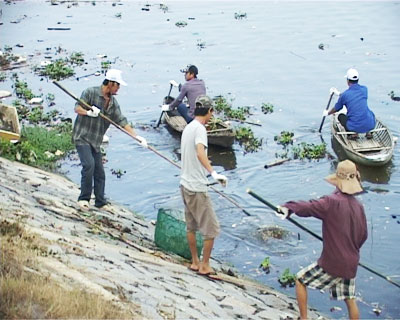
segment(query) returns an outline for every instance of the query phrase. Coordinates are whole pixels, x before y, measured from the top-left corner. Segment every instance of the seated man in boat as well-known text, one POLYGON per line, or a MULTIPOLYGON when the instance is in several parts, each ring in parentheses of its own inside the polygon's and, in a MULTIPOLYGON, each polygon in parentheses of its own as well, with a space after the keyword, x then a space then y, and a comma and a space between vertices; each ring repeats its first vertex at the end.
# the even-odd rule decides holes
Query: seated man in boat
POLYGON ((193 120, 194 117, 195 101, 198 96, 206 94, 206 90, 204 81, 197 78, 198 71, 197 67, 193 65, 189 65, 186 69, 180 71, 185 72, 185 78, 186 82, 180 89, 180 94, 171 104, 162 106, 162 111, 168 111, 173 110, 177 108, 182 117, 189 123, 193 120), (186 96, 189 104, 189 108, 183 101, 186 96))
MULTIPOLYGON (((325 110, 323 115, 326 116, 341 110, 345 105, 347 109, 347 114, 341 114, 337 117, 341 124, 345 127, 346 131, 352 131, 358 133, 366 133, 367 138, 372 138, 372 135, 369 131, 375 128, 375 117, 373 112, 369 108, 367 103, 368 93, 367 87, 358 84, 359 76, 358 71, 351 67, 347 72, 346 77, 349 88, 341 94, 336 88, 331 88, 329 92, 339 95, 339 99, 333 108, 329 111, 325 110)), ((356 135, 351 138, 357 138, 357 135, 356 135)))

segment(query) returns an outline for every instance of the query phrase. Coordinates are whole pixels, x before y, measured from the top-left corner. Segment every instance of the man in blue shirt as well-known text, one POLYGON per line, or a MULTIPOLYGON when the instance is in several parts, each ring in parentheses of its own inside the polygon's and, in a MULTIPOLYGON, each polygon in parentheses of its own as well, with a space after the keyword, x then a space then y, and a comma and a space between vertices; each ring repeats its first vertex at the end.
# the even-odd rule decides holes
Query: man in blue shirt
POLYGON ((367 133, 367 138, 371 138, 370 130, 374 129, 375 125, 375 117, 373 112, 369 108, 367 103, 368 93, 367 87, 358 84, 359 76, 358 71, 351 67, 347 72, 346 77, 349 88, 341 94, 336 88, 331 88, 329 92, 339 95, 339 99, 333 108, 329 111, 325 110, 323 115, 326 116, 341 110, 345 105, 347 109, 347 114, 341 114, 337 117, 341 124, 345 127, 347 131, 353 131, 359 133, 367 133))
POLYGON ((197 67, 193 65, 190 65, 185 69, 181 71, 185 73, 185 78, 186 82, 180 89, 180 93, 178 97, 169 105, 162 105, 162 111, 168 111, 173 110, 177 108, 182 117, 189 123, 193 120, 194 116, 195 105, 195 101, 198 96, 206 94, 206 90, 204 81, 197 78, 198 71, 197 67), (189 108, 182 100, 187 97, 189 108))

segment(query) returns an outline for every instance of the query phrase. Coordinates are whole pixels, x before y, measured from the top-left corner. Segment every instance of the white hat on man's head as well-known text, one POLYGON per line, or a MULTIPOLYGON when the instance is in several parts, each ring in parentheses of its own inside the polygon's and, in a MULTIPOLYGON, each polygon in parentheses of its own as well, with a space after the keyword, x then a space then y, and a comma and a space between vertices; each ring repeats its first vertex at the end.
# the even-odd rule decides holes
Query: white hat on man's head
POLYGON ((359 74, 357 70, 353 68, 349 68, 345 76, 348 80, 354 81, 359 80, 359 74))
POLYGON ((106 74, 105 80, 106 78, 107 80, 119 83, 120 85, 127 86, 127 83, 123 80, 121 74, 123 73, 119 70, 115 69, 109 69, 106 74))

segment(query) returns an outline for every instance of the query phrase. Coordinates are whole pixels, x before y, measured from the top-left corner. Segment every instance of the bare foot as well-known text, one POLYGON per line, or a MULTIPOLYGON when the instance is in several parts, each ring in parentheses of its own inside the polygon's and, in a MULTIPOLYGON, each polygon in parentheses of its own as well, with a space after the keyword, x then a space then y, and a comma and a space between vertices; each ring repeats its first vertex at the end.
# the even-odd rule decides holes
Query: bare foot
POLYGON ((205 265, 201 264, 199 269, 199 273, 202 274, 215 274, 215 272, 209 265, 205 265))
POLYGON ((192 263, 189 267, 190 270, 197 272, 199 271, 199 264, 192 263))

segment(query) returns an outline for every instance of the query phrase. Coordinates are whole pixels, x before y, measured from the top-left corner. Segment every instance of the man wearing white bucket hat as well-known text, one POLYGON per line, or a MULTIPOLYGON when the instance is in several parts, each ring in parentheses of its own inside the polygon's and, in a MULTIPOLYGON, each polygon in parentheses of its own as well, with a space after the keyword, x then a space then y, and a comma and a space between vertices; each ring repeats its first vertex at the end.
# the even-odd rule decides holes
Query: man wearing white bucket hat
POLYGON ((329 289, 334 300, 344 300, 348 309, 349 319, 359 319, 359 312, 355 298, 355 278, 360 257, 360 249, 367 238, 367 225, 363 205, 353 196, 363 191, 359 181, 360 176, 354 163, 348 159, 339 163, 335 174, 326 177, 326 181, 337 187, 334 193, 316 200, 306 201, 291 201, 284 204, 280 209, 283 214, 278 215, 284 218, 293 213, 301 217, 313 217, 322 220, 322 227, 323 247, 321 255, 318 261, 297 272, 296 293, 301 319, 307 319, 307 287, 322 290, 329 289))
MULTIPOLYGON (((345 127, 347 131, 353 131, 359 133, 367 133, 367 138, 372 138, 372 134, 368 132, 375 128, 375 115, 369 108, 367 103, 368 95, 368 91, 367 87, 358 84, 359 78, 359 74, 357 70, 353 68, 349 68, 345 76, 349 88, 341 94, 336 88, 331 88, 329 92, 339 95, 339 99, 333 108, 330 111, 324 110, 323 116, 329 115, 341 110, 345 105, 347 110, 347 114, 341 113, 338 118, 341 124, 345 127)), ((350 137, 353 138, 357 138, 357 135, 350 137)))
POLYGON ((81 179, 81 192, 78 201, 78 205, 83 209, 88 209, 92 191, 94 188, 95 202, 95 206, 105 210, 109 209, 105 196, 105 173, 102 160, 102 154, 100 148, 104 136, 111 123, 98 116, 100 112, 141 141, 139 142, 142 146, 147 147, 147 143, 145 139, 137 135, 121 112, 120 107, 115 97, 121 85, 126 86, 127 84, 122 78, 120 70, 115 69, 111 69, 106 72, 105 78, 101 86, 91 87, 83 91, 80 99, 92 106, 92 110, 86 110, 78 102, 75 107, 75 112, 78 114, 76 118, 73 130, 73 140, 75 144, 82 164, 81 179))

